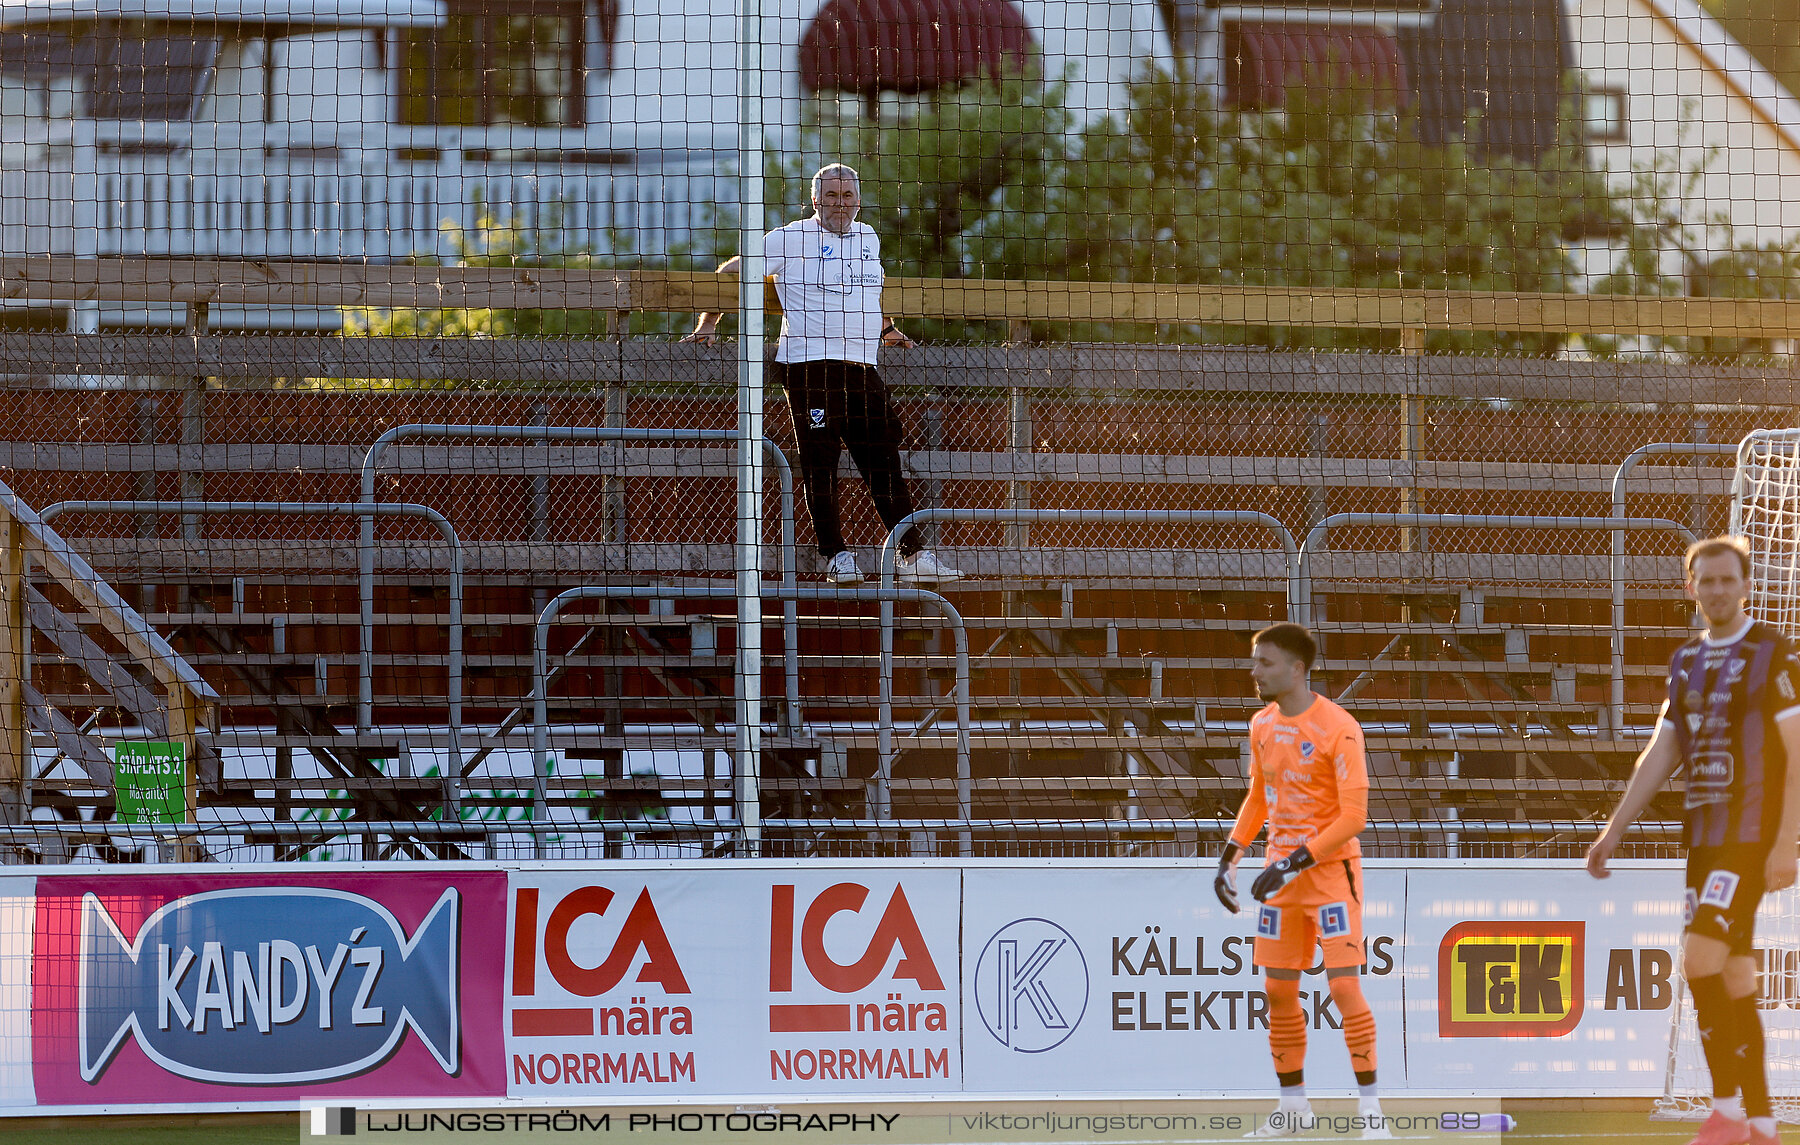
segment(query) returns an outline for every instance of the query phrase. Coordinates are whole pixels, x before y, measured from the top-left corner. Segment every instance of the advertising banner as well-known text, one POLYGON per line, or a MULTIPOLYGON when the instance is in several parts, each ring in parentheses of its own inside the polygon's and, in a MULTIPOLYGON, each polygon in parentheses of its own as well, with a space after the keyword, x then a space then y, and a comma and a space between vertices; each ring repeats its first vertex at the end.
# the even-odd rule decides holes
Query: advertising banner
POLYGON ((1681 876, 1677 868, 1621 865, 1602 883, 1574 865, 1545 865, 1528 871, 1471 867, 1414 869, 1408 873, 1408 907, 1403 972, 1411 1005, 1407 1027, 1408 1089, 1452 1092, 1641 1094, 1660 1092, 1667 1063, 1682 925, 1681 876))
POLYGON ((511 876, 506 974, 507 1091, 523 1098, 690 1094, 947 1092, 961 1087, 956 998, 961 873, 955 869, 725 866, 698 870, 578 871, 526 870, 511 876))
MULTIPOLYGON (((1272 1087, 1267 990, 1252 953, 1264 919, 1251 899, 1233 916, 1215 902, 1209 861, 765 862, 349 866, 131 872, 94 866, 0 880, 0 1109, 313 1104, 334 1099, 556 1103, 812 1097, 870 1100, 903 1095, 1268 1096, 1272 1087)), ((1478 1097, 1661 1093, 1670 1063, 1670 1028, 1680 996, 1681 870, 1674 862, 1622 863, 1601 883, 1570 862, 1367 861, 1353 888, 1363 919, 1362 992, 1374 1010, 1378 1080, 1385 1093, 1478 1097)), ((1800 1088, 1800 1060, 1779 1050, 1800 1041, 1800 891, 1765 902, 1756 936, 1774 1085, 1800 1088)), ((1350 1093, 1354 1075, 1327 975, 1317 963, 1301 974, 1308 1084, 1322 1095, 1350 1093)), ((1676 1040, 1676 1089, 1704 1094, 1704 1065, 1691 1027, 1676 1040)), ((1328 902, 1316 908, 1321 929, 1343 923, 1328 902)))
POLYGON ((0 1109, 32 1106, 36 1101, 32 1077, 31 1017, 33 925, 36 879, 30 876, 18 877, 0 877, 0 1109))
POLYGON ((762 1017, 745 1036, 757 1050, 756 1089, 798 1094, 935 1092, 960 1087, 962 1026, 958 996, 962 871, 955 866, 903 869, 873 867, 847 870, 810 868, 766 872, 766 977, 758 984, 762 1017))
POLYGON ((503 933, 504 873, 391 870, 363 875, 315 875, 289 870, 258 876, 76 874, 38 878, 33 923, 31 1031, 36 1099, 45 1106, 329 1098, 503 1095, 498 957, 483 937, 503 933))
MULTIPOLYGON (((1268 1041, 1268 1001, 1252 958, 1258 905, 1245 894, 1245 910, 1231 916, 1218 904, 1212 889, 1212 862, 1177 867, 1125 865, 1083 869, 971 869, 965 873, 963 994, 966 1089, 973 1092, 1269 1094, 1274 1084, 1268 1041)), ((1404 1076, 1401 980, 1405 871, 1369 870, 1362 890, 1367 958, 1360 980, 1376 1019, 1378 1070, 1395 1084, 1404 1076)), ((1328 1089, 1350 1089, 1355 1083, 1322 965, 1303 973, 1300 988, 1309 1036, 1307 1077, 1328 1089)), ((1256 866, 1247 863, 1239 881, 1246 890, 1256 866)))

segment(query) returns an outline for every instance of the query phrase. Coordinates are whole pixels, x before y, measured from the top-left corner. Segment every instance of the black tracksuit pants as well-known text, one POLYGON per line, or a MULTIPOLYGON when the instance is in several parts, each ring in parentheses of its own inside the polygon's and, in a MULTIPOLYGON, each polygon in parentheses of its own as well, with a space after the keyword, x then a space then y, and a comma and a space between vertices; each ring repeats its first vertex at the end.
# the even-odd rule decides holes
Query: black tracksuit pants
MULTIPOLYGON (((802 482, 821 556, 829 559, 845 549, 835 478, 841 450, 847 449, 864 479, 880 517, 889 530, 913 511, 913 503, 902 470, 898 447, 904 431, 877 370, 874 366, 836 360, 778 364, 797 435, 802 482)), ((922 547, 911 530, 899 545, 902 555, 909 555, 922 547)))

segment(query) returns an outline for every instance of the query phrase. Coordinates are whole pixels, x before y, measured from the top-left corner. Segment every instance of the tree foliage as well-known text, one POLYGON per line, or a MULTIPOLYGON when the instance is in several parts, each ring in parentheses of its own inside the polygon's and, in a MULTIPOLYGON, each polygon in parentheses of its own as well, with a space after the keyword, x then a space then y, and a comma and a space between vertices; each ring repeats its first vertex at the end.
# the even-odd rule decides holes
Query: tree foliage
MULTIPOLYGON (((1594 292, 1673 297, 1800 299, 1800 235, 1769 242, 1743 237, 1726 211, 1709 209, 1702 193, 1704 177, 1718 150, 1712 148, 1684 169, 1667 153, 1634 168, 1628 189, 1616 199, 1624 218, 1612 271, 1593 285, 1594 292)), ((1777 345, 1769 338, 1706 335, 1698 336, 1651 336, 1629 339, 1589 337, 1583 341, 1590 350, 1604 357, 1631 351, 1741 364, 1767 361, 1776 356, 1777 345)))
MULTIPOLYGON (((1473 121, 1461 140, 1437 147, 1419 142, 1410 114, 1372 111, 1364 92, 1293 90, 1280 112, 1226 112, 1211 106, 1203 88, 1182 78, 1156 74, 1132 86, 1128 113, 1078 126, 1064 103, 1067 82, 1012 76, 928 95, 909 117, 810 124, 792 151, 765 158, 765 227, 810 214, 810 174, 826 162, 846 161, 861 171, 865 219, 881 235, 885 267, 896 276, 1324 288, 1454 289, 1518 294, 1579 289, 1568 238, 1599 233, 1616 236, 1613 271, 1588 285, 1599 291, 1744 297, 1800 297, 1800 242, 1753 244, 1696 199, 1703 163, 1682 172, 1666 157, 1636 171, 1624 187, 1589 167, 1581 148, 1565 144, 1533 166, 1481 155, 1473 121)), ((401 310, 351 313, 349 333, 454 336, 591 336, 604 332, 604 315, 579 310, 401 310)), ((1395 332, 1344 329, 1066 323, 1033 331, 1039 337, 1082 340, 1241 343, 1285 348, 1382 348, 1396 344, 1395 332)), ((557 238, 561 230, 484 217, 472 234, 451 234, 459 265, 560 267, 643 264, 620 236, 606 260, 557 238)), ((1432 331, 1428 349, 1544 353, 1561 347, 1561 335, 1432 331)), ((1012 333, 991 322, 909 320, 909 334, 936 340, 986 340, 1012 333)), ((1766 341, 1716 339, 1654 342, 1652 349, 1746 358, 1772 352, 1766 341)), ((718 260, 736 252, 735 208, 720 203, 694 242, 718 260)), ((678 329, 687 316, 639 316, 639 331, 678 329)), ((713 265, 676 251, 662 263, 713 265)), ((1618 343, 1587 339, 1599 353, 1617 352, 1618 343)))
MULTIPOLYGON (((894 275, 1310 287, 1424 287, 1519 291, 1566 290, 1572 269, 1560 235, 1605 192, 1569 151, 1534 169, 1503 160, 1482 160, 1464 143, 1432 148, 1418 143, 1405 116, 1371 112, 1360 92, 1339 92, 1321 99, 1298 90, 1281 113, 1242 114, 1218 112, 1192 82, 1160 74, 1135 85, 1125 119, 1103 118, 1073 132, 1062 84, 1036 85, 1019 78, 947 92, 906 122, 811 126, 798 153, 772 162, 770 185, 777 218, 806 214, 806 175, 822 162, 843 159, 863 172, 866 219, 882 237, 885 264, 894 275)), ((1111 329, 1084 325, 1039 331, 1045 336, 1349 347, 1392 344, 1392 334, 1349 331, 1207 327, 1111 329)), ((1543 350, 1546 339, 1442 334, 1433 345, 1543 350)), ((918 329, 932 339, 993 336, 983 325, 933 320, 918 329)))

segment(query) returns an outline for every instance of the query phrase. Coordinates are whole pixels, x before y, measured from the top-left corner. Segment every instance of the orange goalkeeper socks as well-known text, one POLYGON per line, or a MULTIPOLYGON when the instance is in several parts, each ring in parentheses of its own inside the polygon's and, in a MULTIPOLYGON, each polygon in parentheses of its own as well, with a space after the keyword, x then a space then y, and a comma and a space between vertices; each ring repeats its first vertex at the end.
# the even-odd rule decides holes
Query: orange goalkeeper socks
POLYGON ((1270 1051, 1278 1079, 1283 1086, 1300 1084, 1303 1076, 1307 1037, 1305 1013, 1299 1001, 1299 983, 1297 979, 1281 979, 1266 977, 1264 988, 1269 1000, 1270 1051))
POLYGON ((1376 1027, 1372 1012, 1356 976, 1330 978, 1330 991, 1342 1019, 1342 1027, 1351 1060, 1359 1085, 1373 1085, 1377 1066, 1376 1027))

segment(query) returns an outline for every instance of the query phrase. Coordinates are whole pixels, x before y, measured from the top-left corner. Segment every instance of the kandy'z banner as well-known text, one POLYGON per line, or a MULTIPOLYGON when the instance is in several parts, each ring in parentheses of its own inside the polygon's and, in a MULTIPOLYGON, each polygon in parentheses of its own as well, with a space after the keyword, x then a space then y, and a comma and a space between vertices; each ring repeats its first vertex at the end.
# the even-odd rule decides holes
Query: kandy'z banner
POLYGON ((498 932, 505 875, 476 873, 448 876, 395 875, 319 877, 297 887, 244 878, 72 878, 39 880, 34 1034, 39 1102, 65 1104, 134 1101, 274 1099, 296 1086, 311 1095, 502 1094, 498 987, 484 959, 470 959, 471 936, 498 932))

